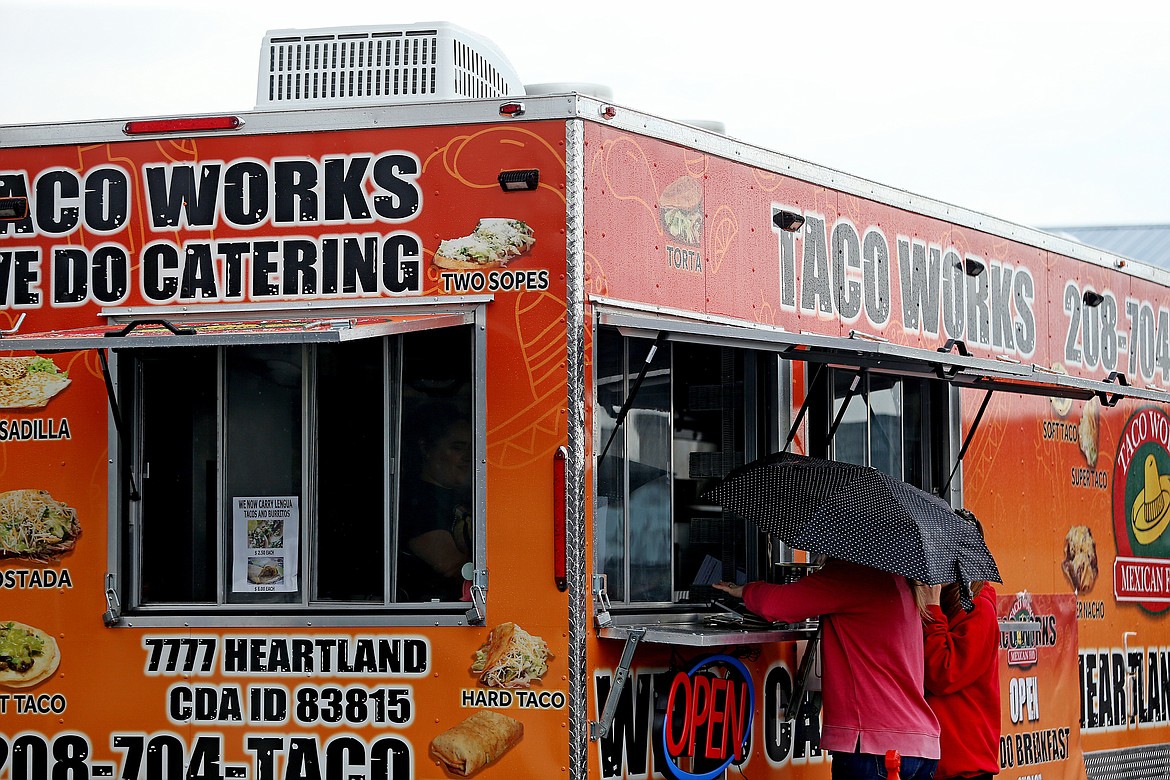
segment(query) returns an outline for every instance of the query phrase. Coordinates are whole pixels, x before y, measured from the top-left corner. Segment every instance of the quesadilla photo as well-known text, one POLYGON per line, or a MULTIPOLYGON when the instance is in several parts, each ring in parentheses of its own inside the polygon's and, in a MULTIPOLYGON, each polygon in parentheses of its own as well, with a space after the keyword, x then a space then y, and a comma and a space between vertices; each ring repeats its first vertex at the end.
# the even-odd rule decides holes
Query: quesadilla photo
POLYGON ((487 269, 502 266, 530 250, 535 242, 534 232, 530 226, 519 220, 504 218, 486 218, 480 220, 471 235, 441 241, 433 257, 433 263, 438 267, 455 270, 487 269))
POLYGON ((495 627, 482 647, 476 651, 476 658, 471 667, 472 671, 479 674, 481 683, 488 687, 511 688, 528 688, 533 681, 539 681, 547 671, 547 660, 551 655, 544 640, 531 635, 514 623, 506 622, 495 627))
POLYGON ((480 710, 460 723, 435 737, 430 744, 430 751, 444 767, 455 774, 465 777, 472 775, 485 766, 497 760, 523 738, 523 724, 519 721, 491 710, 480 710))
POLYGON ((30 357, 0 357, 0 408, 39 408, 45 406, 49 400, 66 388, 70 383, 66 372, 61 372, 51 359, 39 356, 30 357))
POLYGON ((55 560, 73 549, 81 529, 75 510, 62 502, 55 500, 47 491, 27 489, 0 492, 0 558, 14 557, 45 561, 55 560))
POLYGON ((25 688, 33 686, 50 677, 57 669, 60 658, 59 648, 53 637, 40 629, 15 621, 0 621, 0 686, 11 688, 25 688))

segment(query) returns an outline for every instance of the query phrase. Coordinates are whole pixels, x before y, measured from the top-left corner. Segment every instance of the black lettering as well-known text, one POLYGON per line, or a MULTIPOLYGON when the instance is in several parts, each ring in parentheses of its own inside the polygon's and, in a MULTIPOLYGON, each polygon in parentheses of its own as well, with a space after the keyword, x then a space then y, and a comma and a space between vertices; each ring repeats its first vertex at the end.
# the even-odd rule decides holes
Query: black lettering
POLYGON ((195 166, 186 164, 149 167, 145 170, 148 207, 152 227, 157 229, 178 228, 185 225, 192 227, 210 227, 215 224, 216 208, 221 170, 220 163, 199 164, 198 184, 196 180, 195 166))
POLYGON ((806 692, 804 701, 800 705, 795 722, 794 757, 801 758, 807 755, 816 756, 820 754, 819 740, 820 734, 820 713, 822 705, 822 695, 817 692, 806 692))
POLYGON ((178 247, 168 242, 157 242, 146 247, 142 254, 141 274, 142 278, 141 286, 144 297, 155 302, 163 302, 173 299, 179 290, 178 272, 180 265, 178 247))
MULTIPOLYGON (((366 761, 364 744, 355 737, 340 737, 330 741, 326 749, 325 778, 344 778, 360 776, 357 771, 364 767, 366 761)), ((395 770, 389 777, 400 777, 395 770)), ((408 769, 401 777, 409 776, 408 769)))
POLYGON ((239 161, 229 166, 224 177, 223 200, 223 212, 226 219, 236 225, 247 226, 259 224, 267 218, 269 210, 269 183, 268 172, 264 165, 251 161, 239 161))
POLYGON ((310 737, 290 737, 288 757, 284 761, 284 775, 293 778, 319 778, 321 774, 321 762, 317 756, 317 740, 310 737))
POLYGON ((121 302, 128 294, 129 259, 124 248, 114 245, 106 245, 96 249, 93 255, 91 276, 92 280, 91 291, 93 298, 100 303, 109 305, 121 302))
POLYGON ((210 244, 202 242, 191 242, 184 247, 185 259, 183 267, 180 297, 185 300, 200 298, 217 298, 217 282, 215 277, 214 262, 210 244))
POLYGON ((279 737, 270 737, 248 736, 246 740, 246 750, 255 754, 256 780, 276 780, 275 761, 276 753, 283 749, 283 740, 279 737))
POLYGON ((219 242, 216 246, 216 252, 224 258, 226 293, 226 298, 240 298, 243 293, 243 266, 244 258, 250 251, 250 245, 246 242, 219 242))
POLYGON ((321 285, 323 294, 334 294, 338 292, 338 274, 340 241, 336 238, 322 239, 321 256, 321 285))
POLYGON ((1111 706, 1112 700, 1112 688, 1110 672, 1109 653, 1101 652, 1096 657, 1098 695, 1097 696, 1097 712, 1096 725, 1103 728, 1114 724, 1111 706))
POLYGON ((36 181, 36 195, 34 209, 37 226, 40 232, 49 235, 64 235, 76 229, 80 220, 80 203, 81 185, 74 171, 52 170, 42 174, 36 181))
POLYGON ((1078 653, 1078 674, 1081 692, 1080 701, 1080 715, 1079 722, 1082 729, 1091 728, 1090 722, 1093 718, 1091 711, 1091 701, 1093 693, 1093 688, 1091 684, 1091 656, 1087 656, 1083 653, 1078 653))
POLYGON ((85 182, 85 213, 84 220, 87 227, 96 232, 105 233, 114 232, 125 225, 129 216, 129 182, 125 172, 115 168, 100 168, 88 173, 85 182))
POLYGON ((781 762, 788 757, 792 749, 792 724, 780 717, 792 692, 792 681, 787 668, 775 667, 768 672, 764 687, 764 701, 762 711, 764 715, 764 748, 770 760, 777 763, 781 762))
POLYGON ((275 197, 274 220, 275 224, 286 224, 298 222, 313 222, 317 220, 318 198, 315 189, 318 183, 317 167, 313 162, 305 160, 282 160, 274 163, 274 187, 275 197))
POLYGON ((27 307, 40 303, 40 295, 36 289, 39 284, 39 250, 28 249, 12 251, 0 251, 0 306, 6 306, 10 303, 15 307, 27 307))
POLYGON ((419 172, 418 163, 413 157, 403 154, 388 154, 380 157, 375 163, 373 173, 373 181, 387 193, 374 196, 374 209, 381 217, 391 220, 405 220, 415 215, 419 208, 421 200, 421 193, 415 180, 419 172))
POLYGON ((421 251, 417 237, 405 234, 395 234, 388 237, 383 245, 382 267, 383 271, 383 285, 390 293, 421 292, 421 262, 419 258, 421 251))
POLYGON ((359 221, 367 221, 371 219, 364 183, 370 160, 367 156, 357 156, 349 159, 329 159, 324 161, 324 220, 329 221, 344 221, 348 218, 359 221))
POLYGON ((53 301, 57 304, 74 304, 84 302, 88 296, 88 268, 89 260, 84 248, 54 248, 52 264, 53 280, 53 301))
POLYGON ((412 765, 409 745, 397 737, 390 736, 377 739, 370 748, 370 767, 372 780, 393 780, 410 777, 412 765))
MULTIPOLYGON (((635 776, 645 775, 648 769, 651 698, 653 688, 651 675, 638 674, 623 687, 619 696, 614 718, 608 733, 600 739, 602 777, 618 777, 623 775, 623 766, 628 770, 624 774, 635 776)), ((603 709, 611 689, 611 681, 609 675, 600 675, 595 678, 595 697, 599 713, 603 709)))
POLYGON ((278 273, 278 265, 273 256, 279 252, 279 242, 274 240, 253 242, 252 261, 252 270, 251 297, 258 297, 274 295, 279 294, 279 287, 271 279, 271 275, 278 273))
POLYGON ((1127 659, 1119 652, 1111 654, 1111 662, 1113 690, 1112 709, 1111 716, 1113 725, 1120 725, 1125 723, 1127 719, 1127 697, 1126 693, 1127 671, 1127 659))
POLYGON ((283 291, 284 295, 311 295, 317 293, 317 246, 313 241, 306 239, 289 239, 284 242, 283 260, 284 264, 282 273, 283 291))
POLYGON ((378 236, 364 236, 360 238, 354 237, 343 238, 342 263, 342 292, 347 294, 359 292, 368 293, 377 291, 378 287, 376 266, 378 249, 378 236))
POLYGON ((249 671, 248 662, 248 644, 246 640, 234 638, 224 638, 224 673, 249 671))

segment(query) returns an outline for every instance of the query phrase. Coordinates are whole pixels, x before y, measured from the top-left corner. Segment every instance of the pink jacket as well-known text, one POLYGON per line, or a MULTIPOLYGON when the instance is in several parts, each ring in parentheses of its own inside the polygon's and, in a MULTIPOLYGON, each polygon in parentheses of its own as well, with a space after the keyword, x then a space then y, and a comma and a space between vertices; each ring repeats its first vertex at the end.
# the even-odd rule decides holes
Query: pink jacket
POLYGON ((880 754, 892 749, 904 755, 937 760, 940 756, 939 723, 924 697, 924 666, 922 621, 905 577, 834 559, 809 576, 789 585, 750 583, 744 589, 745 604, 754 612, 772 621, 796 622, 818 615, 822 616, 823 706, 821 748, 832 751, 880 754))

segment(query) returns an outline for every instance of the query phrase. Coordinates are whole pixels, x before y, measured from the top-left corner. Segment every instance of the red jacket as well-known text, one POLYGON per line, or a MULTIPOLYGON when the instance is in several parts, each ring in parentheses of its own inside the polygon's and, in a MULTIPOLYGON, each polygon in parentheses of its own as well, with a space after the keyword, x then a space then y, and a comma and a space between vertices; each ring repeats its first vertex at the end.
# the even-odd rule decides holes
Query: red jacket
POLYGON ((815 572, 793 584, 777 585, 756 582, 745 586, 743 597, 748 608, 767 619, 794 622, 822 614, 823 724, 820 748, 850 753, 859 748, 862 753, 884 755, 887 750, 897 750, 904 755, 930 759, 939 757, 939 723, 923 697, 923 652, 920 615, 905 577, 834 559, 815 572))
POLYGON ((941 758, 935 777, 940 779, 990 772, 999 773, 1000 699, 998 656, 999 634, 996 612, 996 592, 988 583, 976 597, 974 609, 969 614, 960 609, 954 615, 945 615, 941 607, 932 605, 927 608, 934 620, 924 624, 926 697, 941 724, 941 758))

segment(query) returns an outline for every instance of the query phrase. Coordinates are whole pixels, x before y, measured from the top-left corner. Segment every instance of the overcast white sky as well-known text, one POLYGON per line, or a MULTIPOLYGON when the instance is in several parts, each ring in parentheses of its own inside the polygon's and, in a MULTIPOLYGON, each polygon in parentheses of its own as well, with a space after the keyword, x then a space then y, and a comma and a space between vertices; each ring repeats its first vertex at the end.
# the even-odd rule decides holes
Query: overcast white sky
POLYGON ((670 118, 722 120, 731 135, 808 161, 1034 227, 1170 223, 1170 4, 1145 0, 925 2, 678 0, 671 2, 432 0, 73 0, 0 0, 0 67, 6 82, 0 95, 0 124, 243 110, 253 107, 260 42, 267 29, 437 21, 451 21, 492 39, 506 53, 523 82, 574 81, 608 84, 615 103, 670 118))

